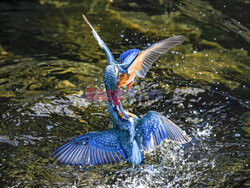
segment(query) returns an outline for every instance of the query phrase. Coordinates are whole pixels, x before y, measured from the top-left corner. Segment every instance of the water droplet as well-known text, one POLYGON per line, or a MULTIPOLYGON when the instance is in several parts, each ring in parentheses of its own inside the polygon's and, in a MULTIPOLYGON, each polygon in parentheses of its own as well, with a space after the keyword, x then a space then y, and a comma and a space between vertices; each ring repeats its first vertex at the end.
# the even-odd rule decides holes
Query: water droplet
POLYGON ((237 138, 241 136, 241 135, 237 133, 238 134, 235 134, 236 139, 237 138))

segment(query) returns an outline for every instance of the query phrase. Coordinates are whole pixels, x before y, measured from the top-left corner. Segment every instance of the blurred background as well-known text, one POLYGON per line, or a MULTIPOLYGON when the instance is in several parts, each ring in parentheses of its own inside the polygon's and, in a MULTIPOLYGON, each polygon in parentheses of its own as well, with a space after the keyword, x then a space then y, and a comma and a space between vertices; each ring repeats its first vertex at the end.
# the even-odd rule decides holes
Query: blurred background
POLYGON ((0 187, 12 186, 16 187, 33 186, 57 187, 76 186, 130 187, 188 187, 192 186, 211 187, 249 187, 250 183, 248 165, 250 122, 250 83, 250 60, 249 56, 250 44, 249 18, 250 2, 246 0, 223 0, 217 1, 197 0, 53 0, 6 0, 0 2, 0 173, 0 187), (143 165, 134 166, 126 162, 114 165, 104 165, 83 167, 59 165, 50 158, 51 152, 71 138, 90 131, 102 131, 111 127, 106 109, 107 101, 98 95, 104 91, 103 72, 107 64, 105 55, 93 37, 91 31, 80 16, 84 13, 118 60, 120 53, 132 48, 143 49, 157 41, 176 35, 183 35, 187 38, 184 43, 172 49, 161 57, 154 65, 144 80, 138 78, 128 94, 123 95, 122 102, 129 111, 138 115, 154 110, 162 113, 184 129, 193 139, 192 143, 181 146, 173 143, 165 142, 155 151, 147 155, 143 165), (96 100, 88 100, 87 93, 89 88, 95 89, 96 100))

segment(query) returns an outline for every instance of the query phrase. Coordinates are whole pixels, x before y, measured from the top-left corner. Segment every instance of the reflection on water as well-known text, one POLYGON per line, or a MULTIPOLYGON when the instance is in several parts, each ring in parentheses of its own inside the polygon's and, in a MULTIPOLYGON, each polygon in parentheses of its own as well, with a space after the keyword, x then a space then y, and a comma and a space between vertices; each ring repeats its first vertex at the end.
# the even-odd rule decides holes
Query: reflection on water
POLYGON ((249 104, 249 28, 245 8, 250 4, 240 0, 232 0, 233 7, 226 1, 214 2, 197 0, 178 3, 174 1, 145 1, 142 6, 141 1, 75 1, 39 0, 41 1, 5 2, 0 3, 0 82, 0 138, 1 158, 0 167, 1 185, 23 186, 27 185, 40 186, 65 186, 69 185, 84 186, 106 186, 129 187, 141 186, 152 187, 209 186, 228 187, 249 186, 247 157, 250 119, 249 104), (56 164, 49 156, 53 150, 73 137, 92 131, 101 131, 111 127, 106 109, 106 100, 88 100, 87 94, 88 88, 94 88, 98 91, 103 91, 103 71, 107 63, 105 55, 99 48, 90 31, 81 19, 81 13, 86 13, 89 19, 117 58, 122 51, 131 48, 144 48, 154 42, 173 35, 182 34, 187 37, 184 44, 175 48, 160 58, 144 80, 138 79, 129 93, 122 98, 125 108, 138 115, 153 110, 161 112, 175 122, 193 138, 192 142, 182 146, 173 143, 165 142, 153 152, 147 154, 143 165, 136 166, 124 162, 120 164, 82 167, 65 166, 56 164), (229 6, 235 10, 241 10, 237 15, 236 11, 230 12, 229 6))

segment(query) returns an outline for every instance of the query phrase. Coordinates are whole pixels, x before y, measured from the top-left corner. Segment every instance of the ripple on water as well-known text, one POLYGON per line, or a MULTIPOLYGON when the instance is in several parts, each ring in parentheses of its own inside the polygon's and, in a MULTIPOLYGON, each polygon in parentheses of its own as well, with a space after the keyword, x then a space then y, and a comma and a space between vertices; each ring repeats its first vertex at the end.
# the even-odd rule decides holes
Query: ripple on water
POLYGON ((0 26, 0 131, 0 176, 4 186, 60 186, 140 187, 194 187, 198 186, 239 187, 248 177, 248 166, 249 106, 249 32, 242 22, 237 22, 228 15, 237 13, 236 9, 242 10, 240 15, 245 15, 246 10, 244 2, 230 1, 231 5, 238 5, 228 8, 230 14, 223 9, 217 11, 213 6, 220 4, 198 0, 193 3, 186 1, 181 5, 176 1, 164 1, 160 5, 155 1, 146 9, 148 1, 138 7, 138 2, 130 3, 93 0, 60 2, 52 0, 43 0, 38 3, 1 3, 0 26), (81 16, 83 9, 100 35, 114 53, 115 57, 119 57, 119 52, 132 48, 143 48, 161 39, 179 34, 186 35, 185 43, 160 58, 144 80, 136 80, 130 92, 122 96, 124 107, 136 114, 144 114, 150 110, 155 110, 165 115, 181 127, 193 138, 191 143, 181 145, 165 141, 154 151, 145 155, 145 162, 141 165, 132 165, 125 162, 119 164, 82 167, 59 165, 49 158, 52 151, 73 137, 92 131, 103 131, 111 126, 107 115, 106 106, 107 102, 103 96, 98 96, 96 100, 88 100, 87 88, 96 89, 100 92, 104 91, 103 80, 103 70, 106 65, 105 55, 96 43, 89 28, 82 23, 81 16))

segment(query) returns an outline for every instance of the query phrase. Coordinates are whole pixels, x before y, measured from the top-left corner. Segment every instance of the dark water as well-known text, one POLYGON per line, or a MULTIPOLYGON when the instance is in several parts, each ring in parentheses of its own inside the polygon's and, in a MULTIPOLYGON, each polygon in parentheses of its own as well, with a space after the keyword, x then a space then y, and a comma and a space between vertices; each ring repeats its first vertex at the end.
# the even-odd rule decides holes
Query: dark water
POLYGON ((127 187, 179 187, 183 186, 230 187, 250 186, 248 165, 250 121, 249 100, 250 59, 248 54, 250 49, 249 13, 250 3, 244 0, 218 1, 187 0, 183 1, 106 1, 100 0, 90 1, 33 0, 28 1, 1 1, 0 6, 0 145, 1 150, 0 165, 1 186, 52 186, 127 187), (187 36, 184 44, 173 49, 159 59, 148 74, 145 80, 138 79, 128 95, 122 96, 125 107, 137 115, 144 114, 149 110, 159 111, 167 116, 193 137, 193 142, 182 146, 165 141, 155 152, 147 154, 144 164, 136 166, 127 163, 86 167, 77 167, 58 165, 49 157, 53 150, 73 137, 91 131, 100 131, 109 128, 110 124, 106 109, 107 100, 102 100, 103 84, 103 71, 107 63, 104 54, 94 39, 90 30, 81 18, 82 12, 86 15, 117 58, 122 51, 132 48, 142 49, 159 40, 175 35, 181 34, 187 36), (97 94, 95 100, 88 98, 88 88, 94 88, 97 94))

